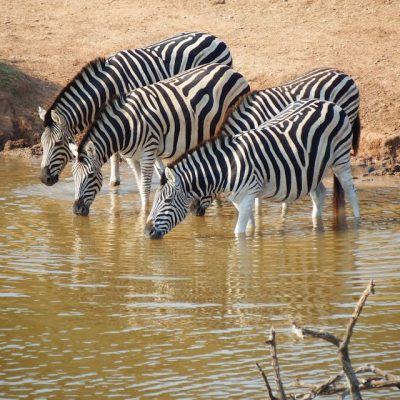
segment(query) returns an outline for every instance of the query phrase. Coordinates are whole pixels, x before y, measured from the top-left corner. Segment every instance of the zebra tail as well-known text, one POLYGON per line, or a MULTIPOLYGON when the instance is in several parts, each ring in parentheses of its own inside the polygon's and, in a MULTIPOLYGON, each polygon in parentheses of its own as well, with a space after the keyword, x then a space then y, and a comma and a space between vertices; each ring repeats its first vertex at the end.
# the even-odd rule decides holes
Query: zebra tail
POLYGON ((345 213, 345 200, 344 191, 337 177, 334 174, 333 181, 333 210, 334 216, 336 219, 340 219, 345 213))
POLYGON ((353 123, 352 128, 352 156, 356 156, 358 152, 360 139, 361 127, 359 114, 357 116, 353 123))

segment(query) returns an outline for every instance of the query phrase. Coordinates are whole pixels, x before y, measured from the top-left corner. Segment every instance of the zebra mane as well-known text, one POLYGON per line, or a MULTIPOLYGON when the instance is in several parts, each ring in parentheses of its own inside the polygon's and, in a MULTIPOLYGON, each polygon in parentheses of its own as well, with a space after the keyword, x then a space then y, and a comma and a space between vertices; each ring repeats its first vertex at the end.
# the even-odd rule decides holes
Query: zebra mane
POLYGON ((52 126, 53 122, 51 115, 51 110, 56 108, 58 103, 63 96, 77 80, 79 80, 84 72, 94 71, 95 73, 105 67, 106 63, 106 58, 100 57, 91 61, 84 66, 64 87, 59 93, 51 106, 48 108, 44 118, 44 127, 52 126))
MULTIPOLYGON (((228 109, 220 126, 216 134, 200 143, 167 165, 169 168, 173 168, 177 164, 187 157, 189 155, 196 151, 201 147, 209 143, 212 143, 221 137, 226 136, 222 132, 224 126, 226 122, 232 113, 236 111, 241 103, 247 98, 255 93, 257 93, 261 90, 253 90, 243 95, 238 97, 231 105, 228 109)), ((166 180, 163 173, 161 180, 161 185, 163 185, 163 179, 165 179, 164 184, 166 180)))
POLYGON ((220 136, 225 125, 225 124, 230 117, 238 108, 243 101, 254 94, 259 92, 262 90, 252 90, 240 96, 229 106, 222 122, 215 136, 220 136))
POLYGON ((125 94, 114 94, 109 100, 109 101, 103 104, 96 110, 95 117, 93 121, 88 127, 85 131, 80 142, 78 146, 78 155, 80 154, 83 148, 83 147, 87 142, 90 135, 90 133, 92 129, 97 123, 97 121, 102 113, 104 112, 107 107, 112 106, 112 103, 119 99, 123 100, 125 98, 125 94))

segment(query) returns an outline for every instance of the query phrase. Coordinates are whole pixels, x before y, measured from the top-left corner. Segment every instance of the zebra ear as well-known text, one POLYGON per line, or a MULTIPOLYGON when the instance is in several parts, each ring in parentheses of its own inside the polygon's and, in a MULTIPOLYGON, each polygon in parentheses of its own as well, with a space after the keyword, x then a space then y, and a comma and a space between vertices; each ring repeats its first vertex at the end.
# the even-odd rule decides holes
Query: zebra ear
POLYGON ((56 110, 51 110, 51 117, 52 119, 56 124, 61 126, 62 122, 62 120, 60 116, 56 110))
POLYGON ((46 112, 46 110, 40 106, 38 108, 38 112, 40 119, 44 121, 45 116, 46 112))
POLYGON ((169 181, 174 184, 175 184, 175 175, 171 169, 167 167, 166 167, 164 171, 166 177, 168 181, 169 181))
POLYGON ((94 145, 92 141, 88 141, 88 142, 85 146, 85 148, 84 148, 88 156, 92 159, 96 158, 96 150, 94 145))
POLYGON ((69 149, 70 149, 72 153, 75 158, 78 158, 78 146, 74 143, 69 143, 69 149))

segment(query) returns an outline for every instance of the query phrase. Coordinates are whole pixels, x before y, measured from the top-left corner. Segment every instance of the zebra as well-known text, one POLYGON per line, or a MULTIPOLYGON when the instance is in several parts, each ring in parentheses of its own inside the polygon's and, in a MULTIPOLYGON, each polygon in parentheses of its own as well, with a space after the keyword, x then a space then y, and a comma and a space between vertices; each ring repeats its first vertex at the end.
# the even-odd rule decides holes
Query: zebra
MULTIPOLYGON (((224 192, 229 193, 229 198, 239 212, 234 234, 242 234, 249 228, 254 226, 253 206, 255 198, 261 195, 275 201, 293 202, 309 193, 313 202, 312 221, 321 217, 325 191, 320 189, 319 184, 330 167, 334 174, 334 193, 339 195, 342 189, 351 202, 356 221, 360 215, 357 196, 353 183, 350 161, 352 135, 349 117, 343 109, 332 102, 316 99, 295 101, 279 115, 257 128, 234 135, 217 136, 194 149, 165 168, 160 187, 157 191, 144 231, 151 238, 161 238, 185 218, 193 199, 224 192)), ((335 212, 343 212, 344 198, 339 196, 336 203, 335 212)))
MULTIPOLYGON (((84 130, 93 122, 98 110, 115 95, 128 92, 134 89, 166 79, 194 67, 210 63, 219 63, 232 66, 232 59, 229 49, 225 43, 211 34, 199 32, 182 33, 146 47, 121 51, 107 58, 98 58, 90 62, 63 88, 47 111, 39 106, 39 116, 44 122, 44 131, 40 138, 43 149, 40 178, 43 183, 50 186, 56 183, 67 162, 71 160, 73 156, 69 148, 69 143, 74 143, 76 134, 84 130)), ((119 158, 117 154, 111 158, 111 185, 119 185, 119 158)), ((132 160, 129 164, 133 168, 138 168, 132 160)))
MULTIPOLYGON (((348 115, 352 128, 353 135, 352 140, 352 151, 355 156, 359 148, 360 128, 359 108, 360 100, 359 90, 354 79, 345 73, 335 68, 324 67, 315 69, 301 75, 295 79, 279 86, 253 91, 247 95, 228 112, 220 134, 232 135, 256 128, 280 113, 294 101, 312 98, 332 101, 341 107, 348 115)), ((213 200, 210 196, 194 201, 190 209, 197 215, 203 215, 213 200)), ((285 213, 288 204, 283 203, 283 213, 285 213)), ((321 181, 320 190, 325 190, 321 181)))
POLYGON ((192 69, 167 80, 136 89, 127 94, 116 98, 108 103, 88 130, 78 148, 75 143, 69 146, 76 157, 72 167, 75 184, 75 202, 73 208, 75 214, 87 215, 91 204, 102 185, 101 167, 116 151, 140 163, 140 173, 137 177, 142 206, 145 210, 149 203, 153 165, 157 157, 171 161, 203 141, 219 130, 227 109, 241 96, 250 90, 248 82, 242 75, 226 65, 212 63, 192 69))

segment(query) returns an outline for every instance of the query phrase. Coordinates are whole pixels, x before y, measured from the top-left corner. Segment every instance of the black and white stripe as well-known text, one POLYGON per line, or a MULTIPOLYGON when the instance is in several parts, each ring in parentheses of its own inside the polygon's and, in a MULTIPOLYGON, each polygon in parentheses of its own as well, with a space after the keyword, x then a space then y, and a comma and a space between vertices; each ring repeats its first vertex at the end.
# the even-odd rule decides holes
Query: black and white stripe
POLYGON ((258 128, 235 135, 223 135, 207 142, 193 150, 166 169, 146 226, 146 233, 153 238, 159 238, 167 233, 186 216, 190 205, 194 199, 222 192, 229 193, 229 197, 239 212, 235 233, 240 234, 253 224, 253 211, 255 197, 262 196, 276 201, 291 202, 311 193, 314 205, 312 215, 314 219, 321 216, 324 192, 318 191, 318 186, 330 167, 351 202, 355 218, 359 217, 358 202, 352 180, 350 157, 352 136, 350 120, 342 108, 331 102, 315 99, 296 101, 275 118, 265 123, 258 128))
MULTIPOLYGON (((342 71, 332 68, 319 68, 308 72, 283 85, 255 91, 246 96, 233 108, 232 112, 228 114, 221 133, 232 135, 256 128, 273 118, 287 107, 294 101, 314 98, 333 102, 340 106, 348 115, 352 128, 352 142, 353 154, 357 153, 360 134, 359 110, 360 98, 359 90, 354 79, 342 71)), ((213 199, 209 197, 205 197, 193 203, 192 207, 197 215, 203 215, 213 199)), ((322 183, 320 190, 325 190, 322 183)), ((283 208, 286 210, 286 203, 283 208)))
POLYGON ((285 84, 267 89, 254 91, 243 99, 227 118, 223 127, 222 133, 233 134, 248 130, 255 129, 281 112, 293 102, 312 98, 330 101, 338 105, 346 112, 353 127, 353 152, 356 153, 358 148, 359 132, 359 113, 360 97, 359 90, 353 78, 341 71, 331 68, 320 68, 308 72, 285 84))
MULTIPOLYGON (((210 34, 198 32, 183 33, 143 48, 121 51, 106 59, 102 58, 94 60, 84 67, 62 90, 48 110, 39 109, 39 115, 44 121, 44 131, 41 138, 43 153, 41 168, 41 181, 47 185, 51 185, 57 182, 59 175, 67 163, 72 157, 68 144, 74 142, 74 135, 85 129, 94 121, 96 113, 109 99, 118 94, 126 93, 134 89, 166 79, 194 67, 211 63, 219 63, 231 66, 232 62, 230 51, 224 42, 210 34)), ((112 168, 118 168, 115 157, 112 168)))
POLYGON ((90 128, 80 144, 73 170, 76 187, 74 211, 79 214, 86 214, 96 194, 100 189, 101 182, 93 192, 93 181, 102 182, 99 176, 101 167, 113 154, 118 152, 140 164, 140 173, 137 177, 143 208, 148 205, 153 167, 157 157, 172 161, 219 131, 228 108, 249 90, 249 86, 244 77, 227 65, 217 64, 208 64, 185 72, 173 78, 137 89, 108 103, 90 128))

